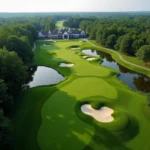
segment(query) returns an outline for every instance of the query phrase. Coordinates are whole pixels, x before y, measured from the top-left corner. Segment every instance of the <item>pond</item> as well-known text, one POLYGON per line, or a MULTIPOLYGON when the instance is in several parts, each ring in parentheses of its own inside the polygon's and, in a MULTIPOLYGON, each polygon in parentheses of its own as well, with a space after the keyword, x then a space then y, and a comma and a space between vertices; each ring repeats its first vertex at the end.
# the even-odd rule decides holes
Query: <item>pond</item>
POLYGON ((29 81, 30 80, 28 84, 30 88, 38 86, 49 85, 53 85, 58 83, 64 80, 64 77, 55 70, 54 69, 42 66, 32 66, 34 67, 30 67, 28 70, 28 72, 30 77, 29 81))
POLYGON ((111 56, 111 55, 104 52, 88 49, 84 50, 82 50, 82 52, 88 55, 94 56, 98 56, 102 58, 103 60, 104 61, 100 64, 103 66, 105 66, 116 70, 120 72, 120 76, 119 74, 118 79, 125 83, 126 84, 131 88, 136 91, 137 91, 141 92, 146 93, 150 92, 150 78, 146 76, 136 72, 128 69, 122 66, 115 61, 111 56))

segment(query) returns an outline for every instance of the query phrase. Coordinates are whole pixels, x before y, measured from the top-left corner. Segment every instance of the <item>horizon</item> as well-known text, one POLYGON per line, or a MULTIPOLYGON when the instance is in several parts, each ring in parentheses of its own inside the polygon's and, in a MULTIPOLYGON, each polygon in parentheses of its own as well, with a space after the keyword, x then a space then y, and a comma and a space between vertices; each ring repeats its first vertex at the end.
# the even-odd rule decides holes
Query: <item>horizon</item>
POLYGON ((0 12, 1 13, 119 13, 134 12, 150 12, 150 10, 146 10, 142 11, 138 10, 140 11, 136 10, 137 11, 132 10, 134 11, 59 11, 61 12, 57 11, 44 11, 46 12, 42 11, 38 11, 32 12, 33 11, 29 12, 25 12, 27 11, 21 12, 16 12, 18 11, 14 12, 0 12))
POLYGON ((150 11, 150 6, 149 8, 150 2, 149 0, 87 0, 75 0, 77 1, 66 0, 62 2, 61 0, 56 0, 52 2, 51 2, 48 0, 39 1, 33 0, 19 1, 21 0, 14 0, 12 1, 6 0, 2 2, 1 3, 0 12, 20 13, 23 12, 120 12, 139 11, 150 11))

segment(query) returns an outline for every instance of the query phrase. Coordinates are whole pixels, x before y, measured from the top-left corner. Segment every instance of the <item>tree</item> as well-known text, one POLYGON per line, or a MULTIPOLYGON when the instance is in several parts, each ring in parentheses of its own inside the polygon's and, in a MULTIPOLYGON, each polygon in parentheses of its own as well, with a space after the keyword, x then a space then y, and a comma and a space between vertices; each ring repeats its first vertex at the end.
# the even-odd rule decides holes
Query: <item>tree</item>
POLYGON ((133 48, 134 52, 138 52, 137 51, 140 47, 139 48, 139 44, 138 40, 134 40, 132 44, 132 50, 133 48))
POLYGON ((2 47, 6 45, 8 36, 10 36, 10 30, 7 26, 3 26, 0 30, 0 48, 4 48, 2 47))
POLYGON ((147 95, 147 101, 149 107, 150 105, 150 93, 148 94, 147 95))
POLYGON ((115 50, 120 50, 121 44, 121 42, 123 38, 123 36, 120 36, 117 40, 115 46, 114 45, 115 50))
POLYGON ((26 29, 31 33, 33 40, 34 42, 38 37, 38 33, 36 28, 34 28, 36 27, 31 24, 26 24, 21 26, 26 29))
POLYGON ((5 117, 4 118, 4 114, 1 108, 0 110, 0 150, 7 150, 12 149, 12 136, 11 123, 9 119, 5 117))
POLYGON ((79 28, 83 30, 86 30, 87 26, 91 24, 92 22, 88 20, 83 20, 85 21, 81 21, 79 25, 79 28))
POLYGON ((30 44, 30 42, 27 36, 21 36, 20 38, 27 46, 31 51, 32 48, 30 44))
POLYGON ((3 80, 0 79, 0 107, 2 107, 2 104, 5 103, 3 102, 7 100, 7 96, 6 92, 7 88, 3 80))
POLYGON ((126 36, 123 37, 121 43, 120 51, 123 53, 133 54, 132 51, 132 38, 131 37, 126 35, 126 36))
POLYGON ((10 94, 9 96, 7 92, 8 89, 6 85, 3 80, 0 79, 0 108, 3 108, 4 111, 8 113, 9 113, 12 107, 13 102, 13 98, 10 94))
POLYGON ((96 29, 97 31, 96 27, 93 27, 91 30, 90 35, 90 39, 91 39, 95 40, 96 38, 96 29))
POLYGON ((24 36, 28 37, 28 39, 30 43, 31 47, 34 41, 30 31, 27 29, 22 25, 14 25, 16 26, 12 26, 11 29, 11 35, 16 35, 18 37, 24 36))
POLYGON ((113 35, 108 36, 106 44, 106 46, 110 48, 114 48, 114 46, 116 43, 116 35, 113 34, 113 35))
POLYGON ((7 45, 6 46, 9 51, 15 51, 18 55, 24 62, 28 62, 32 60, 33 56, 33 52, 32 51, 31 46, 29 46, 27 38, 24 37, 20 38, 16 36, 9 36, 7 41, 7 45))
POLYGON ((8 89, 7 88, 7 93, 9 93, 9 95, 15 95, 17 91, 19 91, 25 83, 27 78, 27 71, 26 73, 27 68, 23 65, 23 63, 16 53, 14 52, 10 52, 6 50, 2 50, 1 48, 0 53, 0 79, 4 80, 5 83, 8 89))
POLYGON ((145 63, 150 61, 150 45, 145 45, 143 46, 138 50, 136 54, 137 58, 145 62, 145 63))

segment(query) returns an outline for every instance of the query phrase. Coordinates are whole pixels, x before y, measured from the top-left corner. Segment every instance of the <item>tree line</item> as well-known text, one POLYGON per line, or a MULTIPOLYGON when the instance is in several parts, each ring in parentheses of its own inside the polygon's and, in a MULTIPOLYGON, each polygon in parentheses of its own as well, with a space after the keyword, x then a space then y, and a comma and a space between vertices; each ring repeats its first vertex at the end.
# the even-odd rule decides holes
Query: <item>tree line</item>
POLYGON ((150 61, 150 15, 138 15, 140 16, 130 14, 130 15, 114 17, 112 16, 104 18, 89 18, 83 17, 85 18, 77 17, 72 17, 68 19, 64 22, 64 26, 71 28, 79 28, 86 31, 89 36, 90 39, 95 40, 100 44, 103 46, 107 47, 128 55, 134 56, 141 60, 145 62, 145 63, 150 61))
MULTIPOLYGON (((3 26, 9 26, 21 24, 27 24, 25 23, 31 24, 36 27, 37 30, 40 31, 44 31, 53 30, 57 27, 55 25, 57 20, 60 19, 61 19, 61 17, 55 16, 44 16, 46 17, 42 16, 44 17, 38 16, 33 16, 29 17, 14 17, 4 18, 0 18, 0 27, 3 26)), ((64 18, 63 16, 62 18, 64 18)))
POLYGON ((89 17, 70 17, 70 18, 63 22, 63 26, 70 28, 79 28, 80 23, 85 20, 91 22, 95 21, 96 19, 96 17, 91 17, 93 18, 89 17))
POLYGON ((10 115, 12 111, 13 106, 15 102, 15 97, 17 96, 18 92, 25 88, 25 86, 29 77, 28 76, 27 68, 25 64, 31 62, 33 57, 33 54, 32 49, 34 41, 37 39, 38 35, 37 29, 33 25, 29 24, 18 24, 20 25, 4 26, 0 27, 0 80, 0 149, 2 150, 11 149, 13 148, 12 139, 12 133, 11 122, 9 118, 10 115))
POLYGON ((90 34, 89 38, 95 40, 103 46, 119 51, 128 55, 135 56, 145 62, 149 62, 150 60, 150 16, 138 16, 134 17, 130 16, 131 17, 113 18, 108 18, 98 19, 95 21, 91 23, 91 21, 85 20, 80 23, 80 28, 86 30, 86 32, 90 34))

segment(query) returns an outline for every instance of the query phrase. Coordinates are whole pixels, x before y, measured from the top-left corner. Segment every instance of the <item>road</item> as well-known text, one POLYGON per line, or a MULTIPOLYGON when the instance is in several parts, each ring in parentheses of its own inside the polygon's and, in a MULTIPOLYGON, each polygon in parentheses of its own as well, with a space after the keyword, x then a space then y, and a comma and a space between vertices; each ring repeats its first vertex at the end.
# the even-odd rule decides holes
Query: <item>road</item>
POLYGON ((33 45, 32 51, 34 51, 36 47, 36 43, 34 41, 34 47, 33 45))

